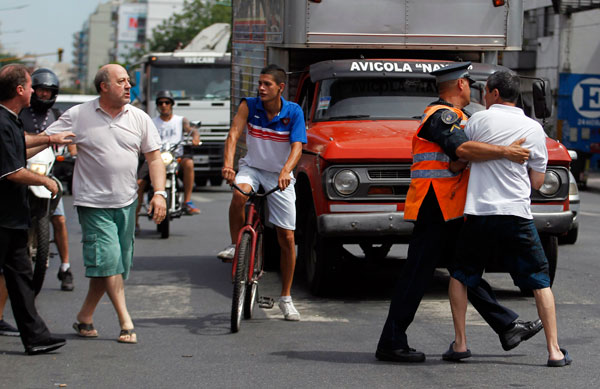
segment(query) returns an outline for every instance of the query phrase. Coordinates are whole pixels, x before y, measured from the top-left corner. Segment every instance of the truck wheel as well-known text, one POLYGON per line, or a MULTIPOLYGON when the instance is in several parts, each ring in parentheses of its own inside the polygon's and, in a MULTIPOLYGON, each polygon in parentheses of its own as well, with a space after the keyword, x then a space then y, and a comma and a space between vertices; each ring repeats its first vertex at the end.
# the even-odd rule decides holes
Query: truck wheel
MULTIPOLYGON (((549 267, 550 284, 552 285, 554 281, 556 272, 558 255, 558 237, 554 235, 542 234, 540 238, 546 257, 548 261, 549 267)), ((521 292, 524 296, 531 296, 533 295, 532 291, 528 289, 520 288, 521 292)))
POLYGON ((319 235, 317 229, 317 220, 313 210, 307 219, 304 242, 300 247, 300 255, 305 268, 306 278, 309 289, 314 295, 321 296, 327 294, 332 278, 332 265, 339 254, 339 248, 337 244, 319 235))
POLYGON ((263 252, 264 254, 263 258, 264 262, 263 269, 267 271, 279 271, 280 267, 280 258, 281 250, 277 240, 277 233, 275 228, 270 228, 265 226, 263 234, 263 252))
POLYGON ((559 244, 575 244, 578 238, 578 226, 576 226, 571 229, 570 229, 568 233, 564 236, 559 237, 559 244))
POLYGON ((34 219, 32 225, 33 230, 31 234, 31 238, 29 247, 30 253, 35 252, 35 255, 31 258, 33 262, 33 286, 36 297, 38 295, 42 288, 48 264, 49 256, 49 216, 45 216, 43 217, 34 219))
POLYGON ((195 177, 195 182, 198 187, 203 187, 207 185, 207 178, 205 177, 197 177, 196 179, 195 177))
POLYGON ((222 185, 223 180, 222 176, 218 175, 219 176, 212 176, 209 178, 210 182, 210 185, 213 186, 217 187, 222 185))
POLYGON ((391 249, 392 245, 391 243, 386 243, 378 245, 374 244, 364 243, 360 243, 359 245, 363 251, 367 259, 377 260, 381 260, 386 258, 388 254, 391 249))

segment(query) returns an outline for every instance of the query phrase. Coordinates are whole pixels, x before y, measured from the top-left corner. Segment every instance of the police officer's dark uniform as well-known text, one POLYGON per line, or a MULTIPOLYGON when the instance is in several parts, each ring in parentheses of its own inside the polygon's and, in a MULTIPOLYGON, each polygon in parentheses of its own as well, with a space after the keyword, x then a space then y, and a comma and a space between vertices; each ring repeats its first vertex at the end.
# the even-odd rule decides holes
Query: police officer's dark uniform
MULTIPOLYGON (((424 362, 425 354, 410 348, 407 339, 406 330, 413 320, 421 300, 433 276, 435 269, 445 260, 450 260, 454 253, 459 231, 463 222, 462 217, 446 221, 443 215, 432 184, 419 208, 411 240, 409 246, 407 261, 403 268, 390 305, 389 313, 378 344, 376 356, 379 360, 406 362, 424 362)), ((542 329, 540 320, 526 323, 515 321, 519 315, 498 303, 489 284, 482 280, 478 287, 468 289, 468 296, 471 303, 499 336, 504 350, 510 350, 542 329)), ((468 139, 460 127, 461 118, 451 109, 439 109, 426 118, 417 136, 438 145, 452 161, 458 160, 456 153, 457 148, 468 139)), ((463 71, 453 79, 468 77, 467 69, 470 63, 453 65, 431 73, 439 78, 439 74, 454 72, 463 71)), ((428 106, 443 105, 450 107, 453 105, 441 99, 428 106)))

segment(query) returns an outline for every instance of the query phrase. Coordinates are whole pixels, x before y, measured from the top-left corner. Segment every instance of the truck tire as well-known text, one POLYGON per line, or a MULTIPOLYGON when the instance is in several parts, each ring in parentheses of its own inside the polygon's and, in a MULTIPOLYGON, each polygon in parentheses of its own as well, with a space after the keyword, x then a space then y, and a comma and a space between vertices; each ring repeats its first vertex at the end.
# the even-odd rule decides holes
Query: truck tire
MULTIPOLYGON (((553 285, 555 277, 557 267, 558 253, 558 237, 554 235, 545 234, 541 234, 540 238, 549 266, 549 270, 550 284, 553 285)), ((534 294, 530 289, 520 288, 522 295, 527 296, 531 296, 534 294)))
POLYGON ((360 243, 359 245, 363 251, 367 259, 376 260, 381 260, 386 258, 388 254, 391 249, 392 245, 391 243, 385 243, 378 245, 367 243, 360 243))
POLYGON ((568 233, 564 236, 559 237, 559 244, 575 244, 578 238, 578 226, 576 226, 571 229, 570 229, 568 233))
POLYGON ((32 256, 33 274, 33 286, 36 297, 38 295, 42 288, 48 264, 49 254, 49 241, 50 237, 49 230, 49 216, 45 216, 41 218, 35 218, 32 222, 32 226, 33 230, 31 235, 30 250, 30 254, 35 248, 35 256, 32 256))
POLYGON ((205 177, 196 177, 195 180, 196 185, 199 187, 205 187, 207 184, 207 178, 205 177))
POLYGON ((216 176, 212 176, 208 179, 210 180, 210 185, 213 186, 218 187, 222 185, 223 180, 222 176, 218 175, 214 175, 216 176))
POLYGON ((333 264, 340 252, 338 244, 319 235, 317 229, 317 220, 314 211, 308 216, 305 231, 305 238, 303 243, 300 247, 300 252, 301 260, 304 266, 307 284, 311 293, 317 296, 322 296, 326 295, 330 288, 333 272, 333 264))

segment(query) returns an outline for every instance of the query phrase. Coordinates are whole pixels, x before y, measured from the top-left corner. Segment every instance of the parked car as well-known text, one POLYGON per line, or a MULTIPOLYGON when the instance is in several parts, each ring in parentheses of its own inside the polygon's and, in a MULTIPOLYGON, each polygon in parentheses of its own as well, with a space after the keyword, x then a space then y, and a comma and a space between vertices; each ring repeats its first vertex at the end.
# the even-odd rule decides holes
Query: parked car
POLYGON ((53 107, 58 109, 62 112, 64 112, 70 108, 74 106, 94 99, 98 97, 97 95, 61 94, 59 93, 57 96, 56 101, 53 107))

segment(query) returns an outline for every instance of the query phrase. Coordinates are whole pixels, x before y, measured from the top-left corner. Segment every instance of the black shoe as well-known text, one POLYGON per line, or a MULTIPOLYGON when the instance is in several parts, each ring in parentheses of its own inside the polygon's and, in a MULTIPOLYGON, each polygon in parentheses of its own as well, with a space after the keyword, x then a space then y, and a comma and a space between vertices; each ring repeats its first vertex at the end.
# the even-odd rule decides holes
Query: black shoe
POLYGON ((375 355, 377 359, 381 361, 404 362, 416 363, 420 362, 424 362, 426 358, 424 353, 411 348, 405 349, 397 349, 395 350, 378 348, 375 355))
POLYGON ((34 345, 27 346, 25 351, 29 355, 33 355, 50 352, 55 350, 65 345, 67 340, 60 338, 51 337, 46 340, 34 345))
POLYGON ((502 347, 506 352, 518 346, 521 342, 529 339, 538 333, 543 327, 541 320, 538 319, 534 321, 524 322, 520 320, 516 320, 511 328, 499 335, 502 347))
POLYGON ((65 271, 59 270, 59 271, 57 275, 58 278, 61 282, 61 290, 66 291, 74 291, 73 278, 70 268, 69 268, 65 271))
POLYGON ((442 354, 442 359, 445 361, 457 362, 463 359, 469 358, 472 355, 470 350, 468 349, 464 352, 460 352, 454 351, 453 347, 455 343, 455 341, 453 341, 450 345, 448 350, 442 354))
POLYGON ((0 336, 13 336, 17 337, 20 336, 19 330, 8 323, 1 319, 0 320, 0 336))

